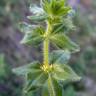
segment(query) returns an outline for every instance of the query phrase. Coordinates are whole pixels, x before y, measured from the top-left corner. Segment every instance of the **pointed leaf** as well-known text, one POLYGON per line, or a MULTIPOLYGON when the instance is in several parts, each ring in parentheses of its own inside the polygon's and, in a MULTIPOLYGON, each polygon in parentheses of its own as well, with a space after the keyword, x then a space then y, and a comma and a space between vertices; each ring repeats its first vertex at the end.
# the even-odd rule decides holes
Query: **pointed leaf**
POLYGON ((26 83, 24 87, 24 91, 26 91, 26 93, 33 91, 37 89, 37 85, 33 85, 33 81, 35 81, 35 79, 39 77, 42 73, 43 72, 39 69, 34 69, 34 72, 32 68, 32 72, 30 72, 27 74, 26 83))
POLYGON ((42 0, 42 5, 44 10, 48 15, 53 16, 63 16, 67 14, 70 9, 70 7, 65 7, 64 4, 65 6, 65 1, 63 0, 58 0, 60 1, 56 0, 42 0))
POLYGON ((45 20, 49 17, 45 14, 37 16, 27 16, 28 19, 33 21, 34 22, 40 22, 45 20))
POLYGON ((53 76, 56 80, 63 81, 79 81, 81 79, 69 66, 64 64, 63 65, 59 64, 54 64, 53 67, 54 67, 53 76))
POLYGON ((27 95, 29 93, 30 93, 34 92, 38 90, 38 87, 36 86, 30 86, 32 82, 30 81, 26 81, 28 82, 24 85, 23 89, 23 93, 27 95))
POLYGON ((29 7, 31 13, 33 13, 33 14, 38 16, 44 14, 45 13, 43 9, 35 5, 30 5, 30 9, 29 7))
POLYGON ((25 22, 20 22, 18 28, 19 28, 21 32, 28 33, 26 32, 30 33, 29 32, 31 33, 34 28, 36 28, 36 25, 31 25, 25 22))
POLYGON ((61 49, 68 50, 71 52, 76 52, 80 50, 78 45, 71 41, 66 35, 62 34, 53 34, 50 38, 50 39, 52 42, 54 44, 59 48, 61 49))
POLYGON ((72 22, 71 18, 63 18, 65 19, 61 21, 63 22, 60 22, 54 25, 52 31, 54 33, 66 33, 70 31, 71 30, 75 29, 75 27, 72 22))
POLYGON ((46 74, 41 70, 42 71, 35 72, 31 72, 27 74, 27 83, 25 87, 25 91, 28 92, 30 92, 36 90, 38 88, 43 87, 43 86, 48 78, 48 75, 46 74))
POLYGON ((35 62, 31 63, 22 67, 17 68, 13 69, 14 70, 12 71, 18 75, 20 75, 24 76, 26 81, 25 80, 24 92, 26 93, 36 90, 38 86, 39 87, 42 86, 45 81, 46 81, 47 77, 48 76, 44 73, 43 72, 42 68, 41 70, 41 66, 38 62, 35 62))
POLYGON ((43 37, 44 33, 44 28, 40 26, 41 27, 36 27, 35 29, 30 32, 27 32, 24 37, 22 41, 20 42, 23 44, 27 44, 31 45, 31 44, 35 45, 39 45, 44 39, 44 35, 43 37))
POLYGON ((68 63, 69 59, 70 59, 70 55, 71 55, 69 51, 67 50, 63 51, 65 50, 56 50, 52 52, 49 57, 50 63, 51 64, 55 64, 53 63, 60 64, 64 64, 68 63))
POLYGON ((48 74, 43 71, 40 64, 33 64, 29 67, 28 72, 26 76, 26 83, 24 89, 26 93, 33 91, 34 91, 40 87, 42 87, 48 78, 48 74))
POLYGON ((30 65, 28 69, 28 73, 26 75, 26 79, 25 77, 26 80, 24 88, 24 91, 27 93, 33 91, 35 91, 37 88, 38 90, 37 85, 33 85, 33 83, 32 85, 33 81, 37 81, 35 79, 39 77, 42 73, 42 71, 40 67, 41 65, 37 63, 33 63, 35 64, 30 65))
POLYGON ((66 16, 71 9, 70 7, 63 7, 65 6, 61 7, 57 2, 57 5, 54 6, 52 12, 53 15, 56 16, 54 15, 59 16, 66 16))
POLYGON ((29 72, 31 72, 29 71, 33 69, 31 68, 39 68, 37 67, 41 65, 37 62, 32 62, 34 63, 31 63, 27 65, 22 66, 17 68, 14 68, 12 71, 18 75, 20 75, 24 76, 29 72))
MULTIPOLYGON (((51 13, 50 6, 50 0, 41 0, 41 4, 43 8, 46 13, 51 13)), ((51 1, 52 1, 53 0, 51 0, 51 1)))
POLYGON ((32 12, 34 14, 30 16, 27 16, 28 19, 33 21, 34 22, 38 22, 43 21, 48 18, 47 14, 45 13, 43 9, 35 5, 31 5, 30 8, 30 12, 32 12))
POLYGON ((20 66, 22 67, 14 68, 13 71, 12 69, 13 73, 17 73, 15 74, 25 76, 28 72, 28 66, 26 65, 24 66, 20 66))
POLYGON ((35 72, 34 73, 32 72, 28 73, 27 76, 27 80, 30 80, 31 82, 31 84, 29 85, 34 86, 40 86, 38 87, 42 86, 43 86, 43 85, 47 79, 48 78, 48 74, 44 73, 41 69, 41 71, 35 72))

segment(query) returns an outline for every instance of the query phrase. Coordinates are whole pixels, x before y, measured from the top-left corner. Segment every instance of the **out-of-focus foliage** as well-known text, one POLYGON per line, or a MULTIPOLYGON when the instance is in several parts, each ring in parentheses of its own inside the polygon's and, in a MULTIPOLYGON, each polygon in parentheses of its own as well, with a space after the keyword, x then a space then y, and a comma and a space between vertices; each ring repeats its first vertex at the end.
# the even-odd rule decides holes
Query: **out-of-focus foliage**
MULTIPOLYGON (((15 3, 12 1, 15 1, 15 0, 11 1, 13 0, 8 1, 10 0, 6 1, 8 0, 0 0, 0 17, 5 18, 4 17, 4 16, 8 16, 10 14, 11 8, 10 10, 11 6, 15 3)), ((16 0, 16 2, 17 3, 18 0, 16 0)), ((0 18, 0 19, 1 19, 2 18, 0 18)))
POLYGON ((22 87, 20 85, 21 83, 18 77, 18 80, 17 78, 11 71, 10 67, 6 64, 5 65, 4 56, 2 55, 0 55, 0 96, 20 96, 21 95, 21 91, 22 87))
MULTIPOLYGON (((25 1, 24 0, 0 0, 0 25, 3 25, 4 27, 9 24, 10 25, 12 23, 14 26, 18 20, 19 21, 21 19, 22 15, 23 12, 21 12, 21 9, 22 9, 22 5, 25 1), (20 5, 21 5, 21 9, 20 9, 20 5)), ((2 27, 0 26, 0 27, 2 27)), ((22 10, 23 11, 23 10, 22 10)))
POLYGON ((3 55, 0 55, 0 77, 6 75, 6 73, 5 70, 6 72, 5 68, 4 59, 3 55))

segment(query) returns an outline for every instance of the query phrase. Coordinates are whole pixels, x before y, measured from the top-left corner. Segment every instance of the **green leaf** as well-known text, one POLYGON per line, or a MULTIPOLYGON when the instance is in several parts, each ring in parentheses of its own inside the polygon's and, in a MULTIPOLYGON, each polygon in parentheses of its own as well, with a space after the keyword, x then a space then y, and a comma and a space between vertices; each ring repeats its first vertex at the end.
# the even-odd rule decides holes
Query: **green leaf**
POLYGON ((43 85, 45 79, 46 81, 46 78, 44 77, 48 76, 44 74, 41 68, 41 64, 40 64, 36 61, 34 62, 29 64, 22 67, 20 67, 13 69, 13 72, 17 74, 18 75, 20 75, 24 77, 25 78, 25 82, 24 91, 25 93, 36 90, 37 88, 37 86, 39 86, 43 85))
POLYGON ((52 78, 51 74, 50 74, 48 79, 45 85, 42 90, 42 96, 62 96, 62 89, 58 82, 53 78, 52 78))
POLYGON ((69 51, 67 50, 63 51, 65 50, 56 50, 52 52, 49 57, 50 64, 55 64, 53 63, 60 64, 67 64, 70 58, 70 54, 71 55, 69 51))
POLYGON ((54 34, 51 36, 50 37, 51 42, 57 46, 57 47, 61 49, 68 50, 71 52, 76 52, 80 50, 78 45, 71 41, 66 35, 62 34, 54 34))
POLYGON ((27 72, 31 72, 29 71, 32 70, 32 68, 39 68, 37 67, 41 65, 36 61, 36 62, 31 63, 23 66, 12 69, 12 71, 18 75, 27 76, 25 75, 29 73, 27 72), (29 69, 30 69, 30 70, 29 70, 29 69))
POLYGON ((65 25, 65 31, 67 31, 67 32, 71 30, 74 30, 75 28, 74 24, 73 26, 72 18, 70 17, 64 18, 64 21, 63 21, 65 25))
POLYGON ((70 7, 61 7, 57 2, 57 6, 56 4, 52 9, 54 10, 52 10, 52 14, 55 16, 66 16, 71 9, 70 7))
POLYGON ((69 66, 65 64, 61 65, 62 64, 54 64, 53 67, 54 67, 53 76, 56 80, 63 81, 63 82, 66 81, 79 81, 81 79, 69 66))
POLYGON ((39 26, 34 29, 30 31, 32 32, 27 32, 24 37, 22 41, 21 42, 22 44, 26 44, 33 45, 31 44, 35 45, 39 45, 44 39, 44 35, 43 37, 44 34, 44 30, 45 31, 43 27, 39 26))
POLYGON ((35 5, 31 5, 30 8, 30 12, 34 13, 33 14, 32 16, 27 16, 28 19, 34 21, 32 22, 37 22, 40 21, 38 22, 46 20, 48 17, 46 13, 45 13, 43 9, 35 5))
POLYGON ((27 74, 28 71, 27 66, 23 66, 21 67, 15 68, 12 70, 14 74, 15 73, 18 75, 26 76, 24 75, 27 74))
POLYGON ((30 9, 29 7, 31 13, 33 13, 33 14, 38 16, 44 14, 45 13, 43 9, 35 5, 30 5, 30 9))
POLYGON ((33 21, 34 22, 40 22, 45 20, 49 17, 45 14, 37 16, 27 16, 28 19, 33 21))
POLYGON ((43 87, 43 86, 46 81, 48 77, 47 76, 49 75, 45 74, 41 69, 41 71, 33 72, 34 73, 31 72, 27 74, 27 79, 26 84, 24 90, 26 93, 30 92, 34 92, 35 91, 39 88, 43 87))
POLYGON ((35 72, 31 72, 27 74, 27 79, 28 81, 31 80, 31 82, 30 86, 40 86, 38 87, 42 86, 43 86, 43 85, 47 79, 48 78, 48 74, 44 73, 41 69, 41 71, 35 72))
MULTIPOLYGON (((43 8, 46 13, 51 13, 50 6, 50 0, 41 0, 41 4, 43 8)), ((53 0, 51 0, 51 1, 52 1, 53 0)))
POLYGON ((39 88, 36 86, 30 86, 32 82, 31 81, 27 81, 27 84, 26 82, 23 88, 23 93, 26 94, 25 96, 29 93, 31 93, 36 92, 39 88))
MULTIPOLYGON (((34 69, 36 68, 33 69, 32 67, 32 71, 27 74, 25 88, 24 86, 24 91, 27 93, 33 91, 37 89, 37 85, 35 85, 34 86, 33 81, 36 81, 36 78, 39 78, 42 73, 43 72, 39 69, 34 69)), ((38 83, 39 83, 39 82, 38 81, 38 83)))
POLYGON ((48 74, 41 70, 42 69, 36 70, 38 69, 32 69, 32 71, 27 74, 27 82, 24 89, 26 92, 26 93, 37 90, 38 88, 43 87, 46 82, 46 81, 48 78, 48 74), (33 72, 33 70, 34 70, 34 71, 33 72))
POLYGON ((63 19, 65 20, 61 20, 63 21, 53 25, 53 27, 52 32, 55 33, 66 33, 70 31, 71 30, 75 29, 75 25, 74 27, 71 19, 72 18, 67 18, 69 17, 65 18, 63 19))
POLYGON ((27 69, 27 73, 25 78, 26 80, 24 89, 25 93, 26 93, 37 90, 38 88, 43 86, 43 85, 46 81, 48 78, 48 74, 43 71, 41 67, 41 64, 34 62, 33 64, 29 65, 27 69))
POLYGON ((20 22, 18 28, 19 28, 21 32, 26 33, 32 32, 33 29, 36 28, 36 25, 31 25, 25 22, 20 22))
POLYGON ((42 5, 44 10, 48 15, 53 16, 64 16, 68 14, 68 11, 72 8, 64 6, 65 5, 65 1, 63 0, 58 0, 60 1, 56 0, 42 0, 42 5))

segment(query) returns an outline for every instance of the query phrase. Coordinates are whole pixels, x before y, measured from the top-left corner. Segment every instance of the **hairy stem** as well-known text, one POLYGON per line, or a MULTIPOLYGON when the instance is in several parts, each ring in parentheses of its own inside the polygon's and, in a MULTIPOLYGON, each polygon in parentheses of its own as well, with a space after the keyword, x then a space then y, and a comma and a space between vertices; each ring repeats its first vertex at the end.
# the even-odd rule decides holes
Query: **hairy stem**
POLYGON ((51 27, 49 23, 47 21, 47 29, 45 35, 46 38, 43 45, 43 51, 44 55, 43 53, 44 57, 43 55, 44 59, 43 58, 44 61, 43 62, 46 67, 50 66, 49 65, 49 39, 48 38, 51 31, 51 27))
POLYGON ((52 79, 51 78, 49 74, 48 85, 48 87, 50 96, 56 96, 53 85, 52 79))
POLYGON ((47 67, 49 64, 49 59, 48 61, 49 57, 49 40, 45 40, 44 43, 44 47, 43 51, 44 55, 44 63, 47 67))
MULTIPOLYGON (((51 27, 50 23, 47 22, 47 29, 45 35, 46 38, 43 45, 43 51, 44 55, 43 53, 44 57, 44 61, 43 61, 45 66, 48 68, 49 66, 49 38, 51 31, 51 27)), ((52 85, 52 81, 50 77, 50 74, 49 77, 48 81, 49 91, 49 95, 51 96, 55 96, 54 89, 52 85)))

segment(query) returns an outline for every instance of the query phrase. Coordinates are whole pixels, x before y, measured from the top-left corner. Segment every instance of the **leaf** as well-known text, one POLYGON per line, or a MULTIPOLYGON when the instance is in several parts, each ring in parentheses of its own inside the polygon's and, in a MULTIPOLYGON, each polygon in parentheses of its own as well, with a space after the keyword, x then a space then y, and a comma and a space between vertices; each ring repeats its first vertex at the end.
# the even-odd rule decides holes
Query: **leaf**
POLYGON ((40 64, 36 61, 34 62, 29 64, 22 67, 17 68, 13 69, 13 72, 17 74, 18 75, 24 76, 24 77, 26 81, 25 80, 24 92, 27 93, 35 90, 39 87, 43 85, 45 79, 46 80, 47 79, 47 75, 45 74, 41 68, 41 64, 40 64))
POLYGON ((52 52, 49 57, 50 63, 51 64, 55 64, 53 63, 60 64, 64 64, 68 63, 69 59, 70 59, 70 55, 71 55, 69 51, 67 50, 63 51, 65 50, 56 50, 52 52))
POLYGON ((33 63, 35 64, 30 65, 28 69, 28 73, 26 75, 26 83, 24 88, 25 92, 26 93, 37 90, 38 88, 43 86, 43 85, 46 81, 48 78, 47 72, 46 74, 41 68, 41 65, 37 63, 33 63))
POLYGON ((27 79, 28 81, 31 80, 31 82, 30 86, 37 86, 38 87, 43 86, 43 85, 47 79, 48 77, 48 75, 41 70, 42 71, 34 72, 32 73, 31 71, 28 75, 27 73, 27 79))
POLYGON ((30 72, 30 70, 32 70, 32 68, 37 68, 40 64, 36 61, 36 62, 34 62, 27 65, 25 65, 17 68, 12 69, 13 73, 16 73, 18 75, 26 76, 27 73, 30 72), (31 69, 29 70, 29 69, 31 69))
POLYGON ((29 7, 31 13, 33 13, 33 14, 38 16, 44 14, 45 13, 43 9, 35 5, 30 5, 30 9, 29 7))
POLYGON ((51 13, 50 6, 50 0, 41 0, 41 3, 42 7, 46 13, 51 13))
POLYGON ((40 21, 38 22, 46 20, 48 17, 46 13, 45 13, 43 9, 35 5, 31 5, 30 8, 30 12, 34 13, 33 14, 32 16, 27 16, 28 19, 34 21, 32 22, 37 22, 40 21))
POLYGON ((64 4, 65 6, 65 1, 63 0, 58 0, 60 1, 56 0, 42 0, 42 5, 44 10, 48 15, 53 16, 63 16, 67 14, 70 9, 70 7, 65 7, 64 4))
POLYGON ((34 22, 40 22, 45 20, 49 17, 45 14, 37 16, 27 16, 28 19, 33 21, 34 22))
POLYGON ((68 18, 63 18, 65 19, 61 21, 63 22, 60 22, 54 25, 53 26, 52 32, 55 33, 66 33, 70 31, 71 30, 75 29, 75 26, 73 24, 71 19, 67 17, 68 18))
POLYGON ((12 70, 14 74, 15 72, 17 75, 21 75, 25 76, 25 75, 28 71, 26 67, 27 66, 21 66, 23 67, 15 68, 12 70))
POLYGON ((62 96, 62 89, 60 85, 59 87, 59 84, 55 79, 51 77, 51 74, 50 74, 48 79, 44 87, 43 88, 42 92, 42 96, 62 96))
POLYGON ((71 9, 70 7, 63 7, 65 6, 61 7, 57 2, 57 5, 54 6, 52 12, 53 15, 56 16, 54 15, 59 16, 66 16, 71 9))
MULTIPOLYGON (((26 81, 28 82, 24 85, 23 90, 24 95, 26 96, 29 92, 30 93, 36 92, 39 88, 36 87, 38 86, 30 86, 31 82, 32 81, 26 81), (25 95, 25 94, 26 94, 26 95, 25 95)), ((29 95, 28 94, 28 96, 29 96, 29 95)))
POLYGON ((65 64, 61 65, 62 64, 54 64, 53 67, 54 67, 53 76, 56 80, 63 81, 63 82, 66 81, 79 81, 81 79, 69 66, 65 64))
POLYGON ((44 33, 44 28, 40 26, 38 27, 34 28, 36 29, 31 30, 31 32, 27 32, 24 37, 22 41, 21 42, 22 44, 26 44, 33 45, 31 44, 35 45, 39 45, 44 39, 44 35, 43 37, 44 33))
POLYGON ((39 69, 34 69, 36 68, 33 69, 32 67, 32 72, 30 72, 27 74, 26 83, 24 89, 26 92, 27 93, 33 91, 37 89, 37 85, 33 85, 33 81, 36 81, 34 80, 40 76, 41 73, 42 75, 42 71, 39 69))
POLYGON ((73 26, 72 18, 68 17, 65 19, 64 17, 64 21, 63 21, 65 25, 65 31, 67 32, 71 30, 74 30, 75 28, 74 24, 73 26))
POLYGON ((48 74, 47 74, 43 71, 42 70, 40 71, 38 70, 37 72, 33 72, 33 71, 27 74, 27 83, 24 89, 27 93, 38 89, 38 88, 43 87, 46 82, 46 81, 48 78, 48 74))
POLYGON ((78 45, 71 41, 66 35, 62 34, 52 34, 54 35, 50 36, 50 41, 54 44, 59 48, 65 50, 67 50, 71 52, 76 52, 80 50, 78 45))
POLYGON ((18 28, 19 28, 21 32, 25 33, 30 32, 32 32, 33 29, 36 28, 36 25, 31 25, 25 22, 20 22, 18 28))
POLYGON ((33 92, 37 90, 38 90, 41 85, 41 82, 38 82, 38 79, 39 81, 42 73, 41 70, 36 71, 38 72, 34 71, 32 74, 32 72, 27 74, 26 83, 24 87, 25 94, 26 93, 33 92), (36 82, 37 82, 39 83, 35 85, 36 82), (34 83, 33 84, 33 82, 34 82, 34 83))

